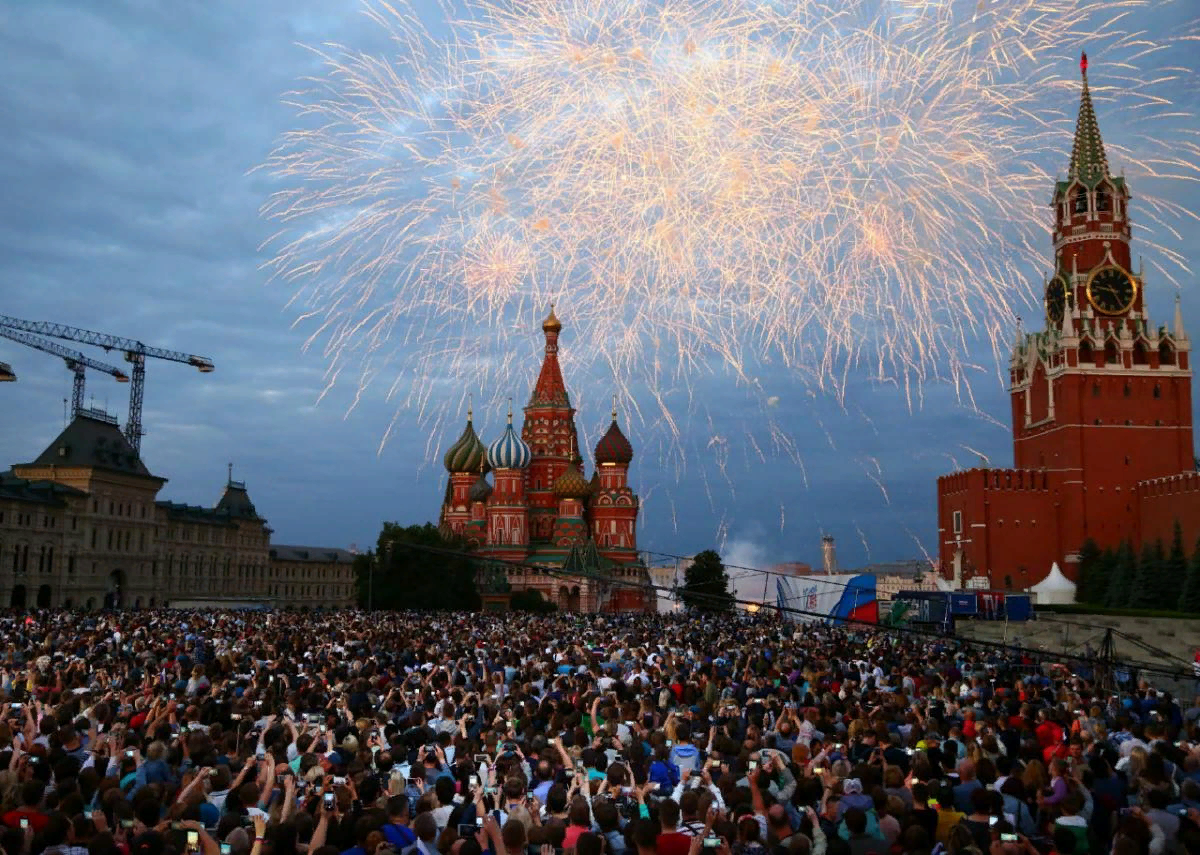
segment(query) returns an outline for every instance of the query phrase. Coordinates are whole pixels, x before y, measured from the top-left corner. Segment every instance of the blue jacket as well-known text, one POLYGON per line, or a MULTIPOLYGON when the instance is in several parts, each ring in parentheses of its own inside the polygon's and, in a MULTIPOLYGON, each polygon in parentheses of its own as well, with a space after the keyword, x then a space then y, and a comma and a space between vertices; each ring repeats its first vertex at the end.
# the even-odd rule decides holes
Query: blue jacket
POLYGON ((652 763, 649 772, 649 780, 657 784, 659 794, 669 796, 680 780, 681 775, 679 767, 668 760, 667 762, 659 761, 652 763))
POLYGON ((682 743, 674 745, 669 756, 669 762, 680 770, 685 768, 691 771, 696 771, 700 764, 700 752, 695 746, 689 743, 682 743))

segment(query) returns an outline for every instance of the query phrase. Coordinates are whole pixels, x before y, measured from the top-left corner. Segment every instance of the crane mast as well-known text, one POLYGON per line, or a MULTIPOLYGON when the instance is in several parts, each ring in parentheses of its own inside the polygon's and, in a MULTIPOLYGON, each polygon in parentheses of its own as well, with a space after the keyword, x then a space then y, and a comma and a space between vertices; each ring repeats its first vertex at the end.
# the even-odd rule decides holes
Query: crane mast
POLYGON ((48 337, 73 341, 103 348, 107 351, 117 350, 122 352, 126 361, 132 365, 132 376, 129 414, 125 429, 125 437, 135 452, 140 454, 145 374, 145 359, 152 358, 190 365, 205 374, 214 371, 214 363, 206 357, 149 346, 139 341, 55 323, 30 321, 0 314, 0 330, 14 330, 48 337))

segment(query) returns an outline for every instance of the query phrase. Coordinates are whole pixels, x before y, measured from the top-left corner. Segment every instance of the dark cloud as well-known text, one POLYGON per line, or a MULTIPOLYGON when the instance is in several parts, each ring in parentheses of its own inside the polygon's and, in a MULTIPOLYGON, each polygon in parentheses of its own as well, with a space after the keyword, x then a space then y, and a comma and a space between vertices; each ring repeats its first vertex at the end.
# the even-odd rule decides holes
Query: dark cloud
MULTIPOLYGON (((296 43, 338 42, 369 49, 383 38, 352 1, 304 0, 70 3, 41 1, 0 7, 0 187, 0 253, 4 259, 0 312, 107 331, 214 358, 217 373, 203 376, 179 364, 150 363, 146 396, 144 457, 152 470, 170 479, 162 497, 210 505, 218 496, 230 460, 282 540, 367 545, 382 518, 418 522, 435 516, 443 477, 433 451, 460 426, 444 422, 432 439, 415 416, 385 399, 386 384, 372 389, 349 414, 354 389, 340 384, 318 405, 327 370, 320 353, 302 351, 309 328, 293 329, 286 288, 268 284, 259 247, 274 229, 258 213, 274 185, 254 169, 295 120, 280 98, 302 77, 319 71, 316 58, 296 43), (395 418, 386 446, 379 442, 395 418)), ((843 566, 874 560, 934 552, 934 478, 982 452, 999 466, 1011 460, 1007 432, 963 408, 949 388, 932 386, 916 411, 901 390, 855 379, 845 402, 810 393, 782 368, 763 368, 761 393, 741 394, 722 378, 698 378, 691 392, 696 408, 683 424, 682 458, 640 450, 632 477, 647 499, 640 540, 649 549, 688 551, 708 547, 721 532, 737 543, 752 539, 761 560, 819 560, 819 531, 837 535, 843 566), (800 465, 773 449, 760 427, 766 411, 795 442, 800 465), (768 459, 762 460, 746 438, 749 427, 768 459)), ((21 381, 0 390, 0 434, 8 463, 32 459, 60 429, 70 376, 55 360, 0 342, 0 358, 13 364, 21 381)), ((609 390, 568 375, 589 446, 607 425, 609 390)), ((999 378, 984 374, 976 384, 978 408, 1005 423, 1009 406, 999 378)), ((97 375, 88 386, 95 402, 125 417, 126 388, 97 375)), ((524 377, 512 391, 519 406, 536 374, 539 346, 533 333, 524 377)), ((502 429, 503 414, 478 414, 485 439, 502 429)), ((1168 317, 1170 297, 1162 290, 1150 296, 1155 317, 1168 317)), ((1188 305, 1188 319, 1200 330, 1200 312, 1188 305)), ((1104 115, 1106 130, 1120 121, 1104 115)))

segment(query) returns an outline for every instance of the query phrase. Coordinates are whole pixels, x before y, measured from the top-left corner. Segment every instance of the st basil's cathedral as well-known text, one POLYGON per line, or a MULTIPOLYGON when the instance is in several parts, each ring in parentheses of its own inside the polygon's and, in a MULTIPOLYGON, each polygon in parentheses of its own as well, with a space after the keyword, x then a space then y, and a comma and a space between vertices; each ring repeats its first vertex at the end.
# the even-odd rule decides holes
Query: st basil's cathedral
POLYGON ((470 411, 462 433, 446 452, 443 461, 449 477, 440 515, 440 527, 448 533, 466 538, 479 556, 509 563, 508 580, 514 591, 535 589, 564 611, 652 611, 655 600, 646 568, 639 563, 635 537, 640 501, 627 482, 633 447, 618 425, 615 407, 609 428, 594 447, 592 478, 585 477, 575 418, 558 359, 558 342, 563 326, 552 310, 542 324, 545 343, 543 361, 518 436, 510 404, 507 427, 499 438, 486 447, 476 433, 470 411))

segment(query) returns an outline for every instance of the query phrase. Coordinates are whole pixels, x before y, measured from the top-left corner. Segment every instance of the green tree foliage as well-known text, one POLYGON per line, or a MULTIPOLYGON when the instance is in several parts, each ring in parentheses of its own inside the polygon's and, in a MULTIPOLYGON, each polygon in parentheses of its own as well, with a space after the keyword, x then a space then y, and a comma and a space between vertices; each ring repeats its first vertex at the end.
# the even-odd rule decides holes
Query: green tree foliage
POLYGON ((1078 603, 1103 603, 1107 587, 1107 580, 1102 578, 1104 555, 1093 539, 1089 538, 1082 545, 1079 552, 1078 573, 1078 581, 1075 597, 1078 603))
POLYGON ((1181 590, 1177 608, 1180 611, 1194 614, 1200 612, 1200 540, 1198 540, 1181 590))
POLYGON ((685 581, 680 593, 685 606, 707 612, 728 612, 734 609, 734 597, 729 587, 729 578, 720 556, 715 550, 706 550, 696 555, 685 573, 685 581))
POLYGON ((1182 526, 1177 519, 1174 525, 1170 548, 1165 558, 1163 569, 1163 575, 1159 588, 1160 592, 1158 609, 1171 609, 1177 606, 1188 575, 1189 563, 1184 543, 1182 526))
POLYGON ((476 610, 481 604, 475 578, 476 562, 463 555, 452 555, 430 550, 465 553, 469 547, 464 539, 445 535, 433 524, 402 526, 397 523, 385 523, 378 539, 376 551, 359 557, 356 561, 357 592, 360 605, 367 606, 369 586, 373 570, 373 604, 376 609, 455 610, 476 610))
POLYGON ((539 613, 551 613, 557 610, 556 604, 545 599, 541 591, 536 589, 527 589, 514 592, 511 597, 510 608, 515 611, 539 613))
POLYGON ((1112 608, 1130 608, 1130 595, 1136 580, 1138 571, 1137 560, 1132 547, 1128 542, 1123 542, 1117 550, 1111 580, 1106 597, 1105 606, 1112 608))
POLYGON ((1126 604, 1129 608, 1152 609, 1162 608, 1162 603, 1167 601, 1162 591, 1166 558, 1161 540, 1144 544, 1138 561, 1136 574, 1126 604))

